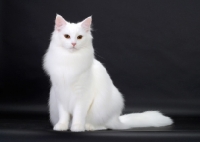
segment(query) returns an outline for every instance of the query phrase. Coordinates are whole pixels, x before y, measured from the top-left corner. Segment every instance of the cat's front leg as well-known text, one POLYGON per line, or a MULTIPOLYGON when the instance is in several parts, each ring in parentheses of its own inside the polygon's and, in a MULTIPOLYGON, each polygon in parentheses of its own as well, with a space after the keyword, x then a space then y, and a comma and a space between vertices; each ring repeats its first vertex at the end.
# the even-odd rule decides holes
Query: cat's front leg
POLYGON ((53 129, 57 131, 63 131, 68 130, 69 126, 70 115, 68 111, 64 109, 64 108, 59 102, 58 104, 58 108, 59 116, 59 120, 56 125, 55 125, 53 129))
POLYGON ((80 104, 76 106, 73 112, 73 117, 72 122, 71 131, 76 132, 86 131, 85 130, 85 121, 88 109, 87 105, 80 105, 80 104))

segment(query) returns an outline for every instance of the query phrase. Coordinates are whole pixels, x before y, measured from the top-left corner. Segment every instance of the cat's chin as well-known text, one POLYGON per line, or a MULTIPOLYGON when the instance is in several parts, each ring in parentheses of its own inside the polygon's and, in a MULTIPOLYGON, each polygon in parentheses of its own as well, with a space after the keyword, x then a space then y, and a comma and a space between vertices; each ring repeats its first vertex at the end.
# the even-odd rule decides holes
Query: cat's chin
POLYGON ((73 48, 68 48, 67 50, 70 52, 74 52, 78 50, 79 49, 73 48))

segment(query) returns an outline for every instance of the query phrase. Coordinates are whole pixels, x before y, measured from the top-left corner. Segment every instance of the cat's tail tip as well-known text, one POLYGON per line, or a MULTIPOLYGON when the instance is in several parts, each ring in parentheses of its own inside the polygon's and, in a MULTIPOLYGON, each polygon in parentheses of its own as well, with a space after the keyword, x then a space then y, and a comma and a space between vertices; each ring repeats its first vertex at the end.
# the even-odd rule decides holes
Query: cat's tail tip
POLYGON ((147 111, 143 113, 147 115, 147 119, 149 119, 149 122, 153 123, 151 125, 154 127, 159 127, 171 125, 173 124, 173 120, 169 117, 162 114, 161 112, 157 111, 147 111))
POLYGON ((134 113, 121 116, 120 115, 120 120, 121 122, 129 125, 129 126, 136 127, 159 127, 171 125, 173 124, 173 120, 169 117, 162 114, 161 112, 157 111, 146 111, 142 113, 134 113))

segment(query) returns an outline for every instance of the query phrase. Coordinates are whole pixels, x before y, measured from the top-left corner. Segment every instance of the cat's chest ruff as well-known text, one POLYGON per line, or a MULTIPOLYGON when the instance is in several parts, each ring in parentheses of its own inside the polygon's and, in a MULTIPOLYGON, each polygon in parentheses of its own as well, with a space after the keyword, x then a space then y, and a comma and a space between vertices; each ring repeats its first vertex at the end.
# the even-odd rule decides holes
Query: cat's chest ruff
POLYGON ((62 67, 55 67, 53 71, 50 73, 52 74, 51 77, 53 80, 52 79, 53 84, 55 82, 57 85, 65 87, 65 88, 68 87, 74 83, 72 82, 75 82, 77 80, 78 76, 79 73, 72 68, 62 67))
POLYGON ((82 72, 81 64, 75 61, 77 60, 72 58, 67 57, 69 58, 58 58, 54 61, 52 65, 52 69, 53 73, 55 73, 54 75, 58 76, 71 78, 74 77, 82 72))

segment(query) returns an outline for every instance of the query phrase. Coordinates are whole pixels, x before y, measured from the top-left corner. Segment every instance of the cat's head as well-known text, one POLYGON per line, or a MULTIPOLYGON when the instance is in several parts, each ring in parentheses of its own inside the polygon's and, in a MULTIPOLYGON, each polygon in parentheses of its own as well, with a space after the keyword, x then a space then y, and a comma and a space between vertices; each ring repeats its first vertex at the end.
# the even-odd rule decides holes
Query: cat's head
POLYGON ((58 39, 62 47, 63 47, 67 50, 72 51, 80 50, 79 49, 87 47, 89 43, 91 43, 92 36, 90 30, 91 32, 91 27, 92 17, 89 17, 84 20, 81 22, 74 24, 76 23, 71 23, 66 21, 62 16, 58 15, 56 16, 55 25, 55 31, 58 39))

